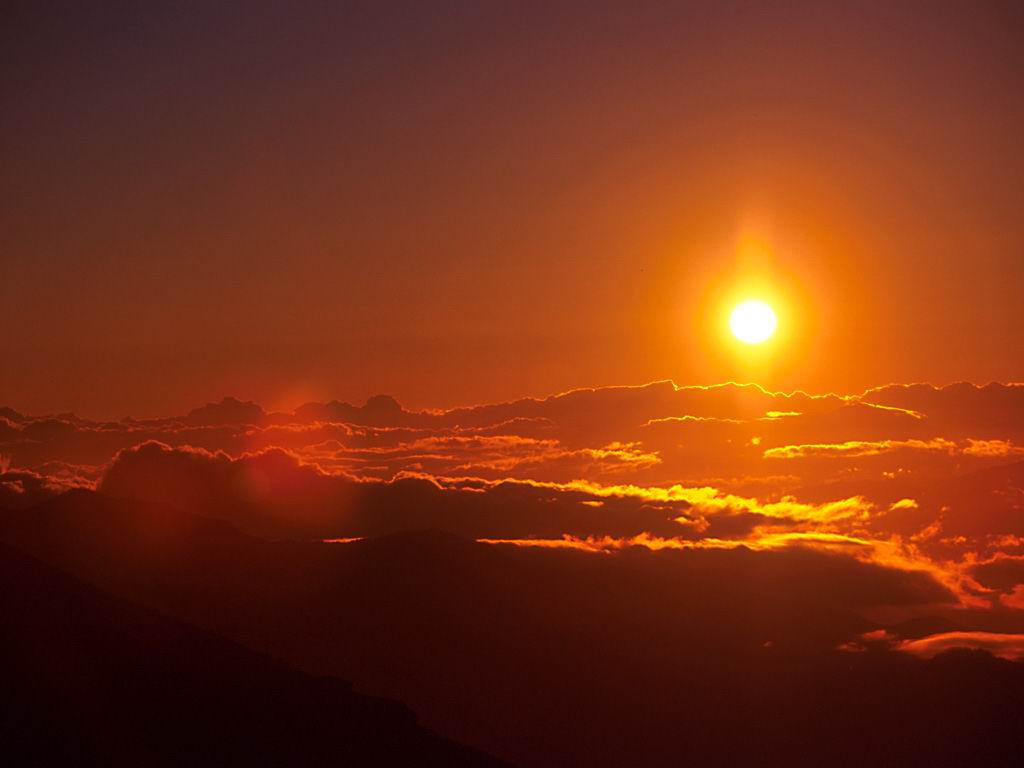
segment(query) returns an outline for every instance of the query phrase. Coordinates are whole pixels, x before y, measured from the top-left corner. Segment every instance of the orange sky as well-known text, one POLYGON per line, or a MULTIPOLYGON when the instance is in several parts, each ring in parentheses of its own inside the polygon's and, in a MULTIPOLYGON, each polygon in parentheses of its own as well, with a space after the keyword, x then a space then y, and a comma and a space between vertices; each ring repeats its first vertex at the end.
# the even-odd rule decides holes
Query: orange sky
POLYGON ((656 4, 463 6, 404 4, 302 15, 262 2, 244 16, 191 3, 174 12, 108 4, 104 11, 72 8, 58 18, 30 9, 5 26, 0 224, 1 403, 29 412, 75 410, 93 416, 172 414, 226 392, 281 408, 334 397, 355 402, 382 390, 415 407, 494 401, 588 386, 672 378, 681 384, 752 378, 774 388, 853 392, 891 381, 1020 380, 1024 231, 1021 12, 1014 3, 859 3, 847 8, 815 1, 770 10, 748 3, 684 4, 669 12, 656 4), (717 305, 754 277, 778 298, 782 326, 773 353, 752 361, 721 341, 717 305))

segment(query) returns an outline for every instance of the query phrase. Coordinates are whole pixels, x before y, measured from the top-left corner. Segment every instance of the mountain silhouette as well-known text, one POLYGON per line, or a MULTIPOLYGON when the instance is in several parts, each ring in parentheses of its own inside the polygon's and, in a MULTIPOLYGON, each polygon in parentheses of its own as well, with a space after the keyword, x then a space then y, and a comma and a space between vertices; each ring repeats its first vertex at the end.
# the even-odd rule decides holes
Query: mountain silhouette
POLYGON ((5 545, 0 545, 0 609, 4 617, 0 656, 3 661, 2 736, 6 760, 18 765, 194 766, 199 765, 333 766, 436 765, 488 766, 499 763, 471 749, 454 744, 419 727, 412 711, 399 703, 358 694, 340 680, 303 674, 276 660, 228 640, 140 606, 111 597, 5 545))

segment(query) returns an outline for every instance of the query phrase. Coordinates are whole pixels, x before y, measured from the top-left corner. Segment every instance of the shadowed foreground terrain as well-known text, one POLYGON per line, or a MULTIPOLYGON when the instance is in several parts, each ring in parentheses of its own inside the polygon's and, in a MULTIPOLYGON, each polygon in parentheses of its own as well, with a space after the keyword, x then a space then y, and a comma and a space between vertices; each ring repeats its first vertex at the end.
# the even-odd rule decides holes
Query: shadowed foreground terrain
POLYGON ((0 545, 0 609, 5 621, 0 647, 3 685, 0 732, 6 758, 18 765, 56 765, 65 764, 147 766, 240 765, 295 766, 423 764, 485 766, 499 763, 420 729, 411 711, 397 703, 356 694, 341 680, 304 675, 275 660, 210 633, 105 594, 8 547, 0 545))
MULTIPOLYGON (((162 505, 114 499, 80 490, 2 517, 4 541, 113 595, 168 613, 313 673, 351 679, 357 690, 408 702, 430 729, 521 764, 658 764, 921 765, 1016 764, 1024 665, 962 648, 926 659, 893 649, 901 641, 958 628, 941 615, 891 623, 884 635, 863 609, 881 602, 910 611, 945 604, 949 592, 925 574, 897 570, 835 554, 795 548, 782 551, 625 549, 614 554, 478 543, 439 532, 411 532, 345 544, 274 542, 242 534, 229 524, 162 505)), ((15 640, 26 635, 34 650, 8 649, 18 687, 94 719, 74 720, 79 740, 100 738, 89 749, 126 749, 147 759, 156 745, 174 744, 184 755, 208 740, 231 759, 355 760, 377 755, 374 749, 417 750, 416 763, 471 758, 421 733, 406 710, 355 696, 339 684, 298 675, 249 651, 96 593, 29 560, 6 553, 5 615, 17 617, 15 640), (74 611, 24 610, 25 603, 53 594, 85 607, 74 611), (97 678, 40 675, 76 661, 97 678), (104 741, 129 730, 135 741, 104 741)), ((33 724, 61 722, 68 712, 25 709, 33 724)))

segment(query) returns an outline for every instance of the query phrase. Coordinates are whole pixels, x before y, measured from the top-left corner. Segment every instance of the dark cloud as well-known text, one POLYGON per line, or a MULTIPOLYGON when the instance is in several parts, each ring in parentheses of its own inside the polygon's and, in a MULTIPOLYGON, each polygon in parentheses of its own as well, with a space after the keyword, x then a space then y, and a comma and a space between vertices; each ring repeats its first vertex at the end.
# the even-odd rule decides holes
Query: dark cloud
POLYGON ((598 497, 586 490, 503 481, 482 487, 477 484, 460 484, 443 487, 429 477, 402 476, 390 482, 366 481, 349 476, 326 473, 277 448, 235 459, 225 454, 193 449, 175 449, 154 441, 120 453, 104 475, 98 488, 109 495, 173 504, 182 509, 230 519, 244 529, 280 538, 333 538, 374 535, 418 528, 440 528, 472 537, 500 538, 529 536, 558 537, 563 534, 628 536, 648 532, 664 536, 686 536, 695 531, 696 522, 686 518, 690 505, 683 500, 653 503, 642 497, 598 497))
POLYGON ((261 406, 252 402, 244 402, 232 397, 225 397, 218 403, 212 403, 193 409, 183 419, 184 423, 191 426, 248 425, 257 425, 262 424, 266 421, 267 415, 261 406))
POLYGON ((979 563, 971 568, 971 573, 983 586, 1005 593, 1013 593, 1017 587, 1024 584, 1024 555, 1011 555, 1000 552, 991 558, 979 563))
POLYGON ((593 479, 614 470, 645 484, 788 474, 838 478, 852 466, 878 472, 901 470, 949 473, 963 466, 1006 461, 1022 454, 1020 386, 889 387, 854 396, 773 393, 751 384, 680 388, 668 381, 641 386, 574 390, 554 397, 439 411, 406 411, 392 397, 378 396, 359 406, 336 402, 303 405, 292 414, 268 413, 257 404, 228 398, 171 419, 98 423, 71 416, 31 418, 12 412, 0 425, 0 453, 10 457, 14 466, 29 468, 53 460, 89 465, 104 465, 119 451, 149 440, 226 452, 235 456, 273 446, 310 454, 323 464, 374 477, 391 477, 404 470, 558 481, 593 479), (804 463, 779 472, 779 457, 804 463))
POLYGON ((966 434, 979 439, 1010 438, 1019 443, 1024 439, 1024 384, 1008 384, 992 383, 982 387, 963 382, 939 388, 929 384, 900 385, 894 384, 867 391, 862 397, 862 401, 893 407, 912 409, 925 415, 935 434, 949 436, 966 434))
POLYGON ((925 658, 932 658, 941 653, 954 649, 973 649, 985 651, 997 657, 1014 661, 1024 659, 1024 634, 973 632, 949 632, 913 640, 905 641, 898 646, 901 650, 925 658))
POLYGON ((25 470, 7 469, 0 462, 0 509, 26 509, 71 489, 92 486, 92 480, 75 472, 73 468, 52 466, 43 468, 49 470, 43 473, 25 470))

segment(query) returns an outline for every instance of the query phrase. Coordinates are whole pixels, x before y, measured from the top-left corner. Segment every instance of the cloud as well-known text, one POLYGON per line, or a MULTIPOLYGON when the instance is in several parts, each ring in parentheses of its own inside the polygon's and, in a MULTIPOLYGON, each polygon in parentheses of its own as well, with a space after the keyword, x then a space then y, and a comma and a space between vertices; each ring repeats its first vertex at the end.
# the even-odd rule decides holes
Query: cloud
POLYGON ((901 449, 907 449, 923 451, 937 451, 951 453, 956 449, 956 445, 950 441, 942 439, 934 439, 929 441, 915 440, 852 441, 835 444, 822 444, 788 445, 768 449, 763 452, 763 457, 786 459, 811 457, 834 456, 849 458, 856 458, 875 455, 901 449))
POLYGON ((179 449, 151 441, 120 453, 104 474, 98 489, 112 495, 170 503, 183 509, 226 517, 248 531, 285 538, 336 538, 373 535, 419 527, 452 530, 474 538, 641 536, 694 539, 725 538, 744 540, 765 535, 755 531, 760 526, 781 534, 787 529, 805 536, 807 526, 822 528, 859 524, 871 517, 873 505, 858 496, 810 505, 787 496, 771 502, 722 492, 712 487, 656 487, 576 480, 565 483, 500 478, 457 477, 405 472, 388 481, 365 480, 346 473, 330 473, 294 454, 274 449, 236 458, 200 449, 179 449))
POLYGON ((1018 584, 1024 584, 1024 555, 1015 555, 999 553, 992 557, 978 562, 972 568, 972 573, 979 581, 987 586, 998 589, 1008 589, 1018 584))
POLYGON ((655 453, 644 451, 639 444, 613 443, 599 447, 568 449, 556 440, 527 437, 511 434, 484 434, 476 430, 439 433, 414 434, 395 439, 391 443, 353 447, 332 440, 301 449, 301 455, 327 469, 338 468, 366 477, 389 479, 404 471, 413 471, 452 475, 473 475, 488 478, 522 476, 543 479, 578 476, 599 477, 639 471, 660 464, 660 457, 655 453))
POLYGON ((930 658, 947 651, 955 649, 968 649, 985 651, 997 657, 1013 661, 1024 659, 1024 634, 1008 634, 973 631, 971 632, 951 632, 938 634, 918 639, 903 641, 896 646, 897 649, 923 658, 930 658))
POLYGON ((890 511, 914 509, 917 509, 919 505, 914 499, 908 498, 902 498, 892 503, 889 507, 890 511))
POLYGON ((1024 464, 1020 460, 1023 388, 1017 385, 889 386, 854 395, 771 392, 755 385, 680 386, 666 380, 641 386, 578 389, 547 397, 444 410, 410 411, 386 395, 357 406, 336 401, 303 405, 291 413, 269 412, 258 404, 228 397, 170 418, 97 423, 71 414, 32 416, 8 409, 0 411, 0 452, 9 463, 3 494, 6 505, 24 505, 63 488, 100 486, 105 492, 163 501, 231 519, 247 531, 279 538, 341 538, 378 535, 418 527, 441 527, 474 538, 567 540, 640 540, 708 545, 854 547, 853 542, 871 542, 855 556, 929 570, 965 600, 1012 601, 1013 584, 995 591, 972 566, 1013 548, 1006 542, 1024 538, 1024 464))
POLYGON ((201 407, 193 409, 183 418, 183 422, 192 426, 211 426, 248 424, 257 425, 262 424, 266 421, 267 416, 262 407, 253 402, 244 402, 232 397, 225 397, 218 403, 211 403, 201 407))
MULTIPOLYGON (((407 530, 442 529, 479 540, 527 543, 536 546, 602 551, 638 546, 653 549, 749 549, 763 551, 799 548, 839 554, 865 564, 922 574, 966 605, 980 601, 965 585, 962 571, 925 555, 915 543, 869 532, 874 518, 885 513, 860 496, 812 504, 788 496, 768 501, 722 492, 712 487, 609 485, 584 480, 563 483, 528 480, 433 476, 425 473, 404 473, 389 481, 367 480, 344 474, 332 474, 285 451, 269 450, 236 458, 199 449, 177 449, 158 443, 147 443, 121 453, 102 478, 98 489, 114 496, 171 504, 183 510, 226 519, 247 532, 272 538, 337 540, 378 536, 407 530)), ((901 513, 912 509, 903 503, 901 513)))
POLYGON ((74 488, 93 488, 94 481, 74 467, 49 466, 46 473, 6 468, 4 461, 0 461, 0 510, 27 509, 74 488))
MULTIPOLYGON (((329 468, 385 480, 405 471, 562 481, 603 478, 612 473, 640 484, 698 484, 711 478, 755 478, 779 474, 769 465, 779 458, 811 460, 841 457, 846 465, 877 473, 958 471, 955 461, 965 457, 980 463, 1004 461, 1019 454, 1019 433, 1024 422, 1019 386, 889 387, 854 395, 771 392, 755 385, 678 386, 665 380, 641 386, 579 389, 544 398, 434 411, 409 411, 389 396, 376 396, 360 407, 335 401, 302 405, 292 413, 269 413, 258 404, 229 397, 169 418, 98 423, 71 415, 32 417, 7 409, 0 424, 0 452, 10 456, 14 467, 31 469, 50 461, 96 466, 110 462, 117 452, 149 440, 240 456, 264 449, 283 448, 329 468)), ((813 482, 840 479, 843 468, 810 465, 797 471, 813 482)))
POLYGON ((967 383, 958 383, 944 387, 938 387, 928 384, 893 384, 866 391, 859 399, 863 402, 909 409, 922 413, 937 434, 970 436, 979 439, 1012 439, 1019 442, 1024 434, 1024 385, 1018 383, 1000 384, 995 382, 981 387, 967 383))
POLYGON ((291 453, 273 449, 236 458, 200 449, 173 448, 162 443, 150 442, 121 452, 103 476, 98 489, 115 496, 170 503, 183 509, 228 518, 246 530, 281 538, 335 538, 373 535, 418 528, 442 528, 475 537, 612 533, 619 536, 653 530, 665 535, 685 532, 692 523, 685 519, 689 505, 681 500, 651 505, 647 497, 609 494, 599 499, 587 488, 512 481, 447 482, 425 474, 403 474, 390 481, 365 480, 343 473, 329 473, 291 453), (597 500, 604 502, 598 506, 583 503, 597 500))
POLYGON ((968 439, 968 446, 962 449, 964 454, 981 457, 1004 457, 1014 455, 1024 455, 1024 446, 1020 446, 1014 445, 1012 441, 1006 440, 980 440, 968 439))
POLYGON ((1004 606, 1008 608, 1024 611, 1024 583, 1015 585, 1013 589, 1009 592, 999 596, 999 602, 1004 606))

